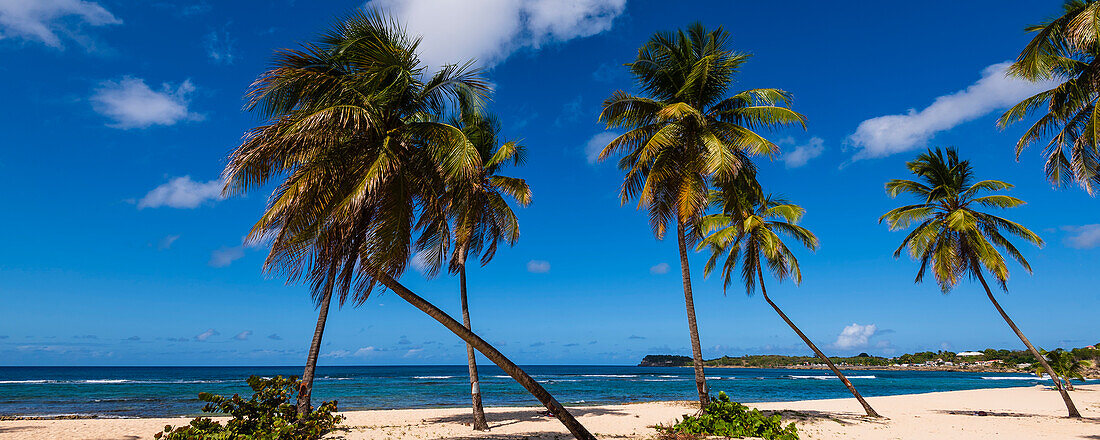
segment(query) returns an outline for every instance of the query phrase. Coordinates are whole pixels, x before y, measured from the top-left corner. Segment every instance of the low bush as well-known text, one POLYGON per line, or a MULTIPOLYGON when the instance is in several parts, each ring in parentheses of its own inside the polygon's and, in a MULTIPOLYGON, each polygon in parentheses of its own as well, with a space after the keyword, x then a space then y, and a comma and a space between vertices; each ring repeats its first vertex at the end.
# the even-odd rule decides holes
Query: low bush
POLYGON ((732 402, 724 392, 719 392, 718 398, 712 398, 700 415, 685 415, 683 419, 671 426, 658 426, 660 440, 691 440, 709 436, 718 436, 739 438, 748 437, 761 438, 767 440, 798 440, 797 428, 792 422, 784 426, 779 415, 768 416, 755 409, 751 409, 737 402, 732 402))
POLYGON ((206 417, 195 418, 187 425, 178 427, 166 426, 164 430, 155 434, 153 438, 161 440, 316 440, 337 429, 343 417, 335 414, 338 405, 335 401, 323 403, 302 418, 298 416, 295 404, 299 383, 297 376, 265 378, 251 376, 247 381, 254 393, 250 399, 245 399, 236 394, 231 397, 202 393, 198 394, 201 400, 207 402, 202 409, 204 413, 225 414, 231 418, 223 424, 206 417))

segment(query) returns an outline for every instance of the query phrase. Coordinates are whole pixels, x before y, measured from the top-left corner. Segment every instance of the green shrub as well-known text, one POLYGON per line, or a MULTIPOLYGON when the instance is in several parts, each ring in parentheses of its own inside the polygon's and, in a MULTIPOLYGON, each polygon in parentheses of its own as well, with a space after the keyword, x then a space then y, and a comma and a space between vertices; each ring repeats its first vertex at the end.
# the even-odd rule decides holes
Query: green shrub
POLYGON ((295 404, 299 383, 297 376, 266 378, 251 376, 247 381, 254 393, 248 401, 236 394, 231 397, 200 393, 199 398, 208 403, 203 406, 203 412, 225 414, 232 418, 223 424, 206 417, 197 417, 184 427, 166 426, 163 432, 156 433, 153 438, 165 440, 316 440, 337 429, 343 417, 335 414, 338 405, 335 401, 326 402, 299 419, 295 404))
POLYGON ((745 437, 754 437, 769 440, 798 440, 797 428, 791 423, 784 426, 779 415, 766 416, 758 410, 749 408, 737 402, 732 402, 724 392, 719 392, 718 398, 712 398, 700 415, 685 415, 683 419, 672 426, 657 426, 662 439, 675 440, 699 438, 706 436, 719 436, 740 438, 745 437))

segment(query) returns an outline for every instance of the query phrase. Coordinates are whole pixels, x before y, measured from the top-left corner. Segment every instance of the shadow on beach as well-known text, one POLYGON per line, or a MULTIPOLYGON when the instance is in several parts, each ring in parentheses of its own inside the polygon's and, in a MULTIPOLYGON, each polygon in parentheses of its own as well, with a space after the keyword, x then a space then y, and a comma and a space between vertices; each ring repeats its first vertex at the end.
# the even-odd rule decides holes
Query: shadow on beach
POLYGON ((784 420, 784 422, 792 421, 797 422, 807 422, 830 421, 843 425, 852 425, 860 423, 886 424, 889 419, 881 419, 868 417, 862 413, 835 411, 803 410, 762 410, 761 412, 768 415, 779 414, 784 420))
MULTIPOLYGON (((485 415, 491 429, 523 422, 556 421, 545 409, 533 409, 502 411, 486 411, 485 415)), ((609 415, 623 416, 628 413, 619 410, 595 407, 589 408, 570 408, 569 410, 575 417, 609 415)), ((463 414, 423 419, 427 423, 459 423, 467 426, 472 424, 472 414, 463 414)), ((510 438, 508 437, 497 437, 482 435, 477 438, 510 438)), ((543 437, 530 437, 534 439, 543 437)))

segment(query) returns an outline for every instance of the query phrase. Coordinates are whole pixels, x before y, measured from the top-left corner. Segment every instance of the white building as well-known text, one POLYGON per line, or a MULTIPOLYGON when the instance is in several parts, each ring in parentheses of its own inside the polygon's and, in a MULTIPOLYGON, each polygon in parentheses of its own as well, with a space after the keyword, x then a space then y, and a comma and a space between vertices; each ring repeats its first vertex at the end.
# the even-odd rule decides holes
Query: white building
POLYGON ((956 356, 961 357, 968 357, 981 356, 985 354, 981 352, 971 351, 967 351, 965 352, 961 352, 956 354, 956 356))

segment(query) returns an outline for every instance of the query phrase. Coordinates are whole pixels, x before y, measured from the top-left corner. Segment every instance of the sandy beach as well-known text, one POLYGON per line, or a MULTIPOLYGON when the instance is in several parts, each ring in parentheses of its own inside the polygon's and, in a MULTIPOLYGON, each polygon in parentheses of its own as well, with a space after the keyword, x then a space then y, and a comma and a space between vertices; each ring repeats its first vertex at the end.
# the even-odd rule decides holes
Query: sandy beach
MULTIPOLYGON (((988 389, 868 398, 889 420, 870 420, 860 417, 859 405, 853 399, 841 399, 751 404, 763 410, 783 411, 786 418, 797 422, 802 439, 974 439, 978 438, 1015 439, 1100 439, 1100 385, 1079 386, 1072 394, 1085 419, 1073 420, 1064 417, 1065 409, 1057 393, 1045 387, 988 389)), ((500 408, 486 409, 492 432, 475 433, 469 429, 469 411, 464 408, 354 411, 345 413, 347 430, 333 438, 390 440, 413 439, 569 439, 569 435, 556 419, 542 415, 540 408, 500 408)), ((84 440, 149 438, 166 424, 185 424, 188 418, 151 419, 104 419, 0 421, 0 439, 75 439, 84 440)), ((653 437, 653 424, 670 422, 691 410, 686 402, 653 402, 633 404, 578 407, 571 410, 598 438, 641 439, 653 437)))

